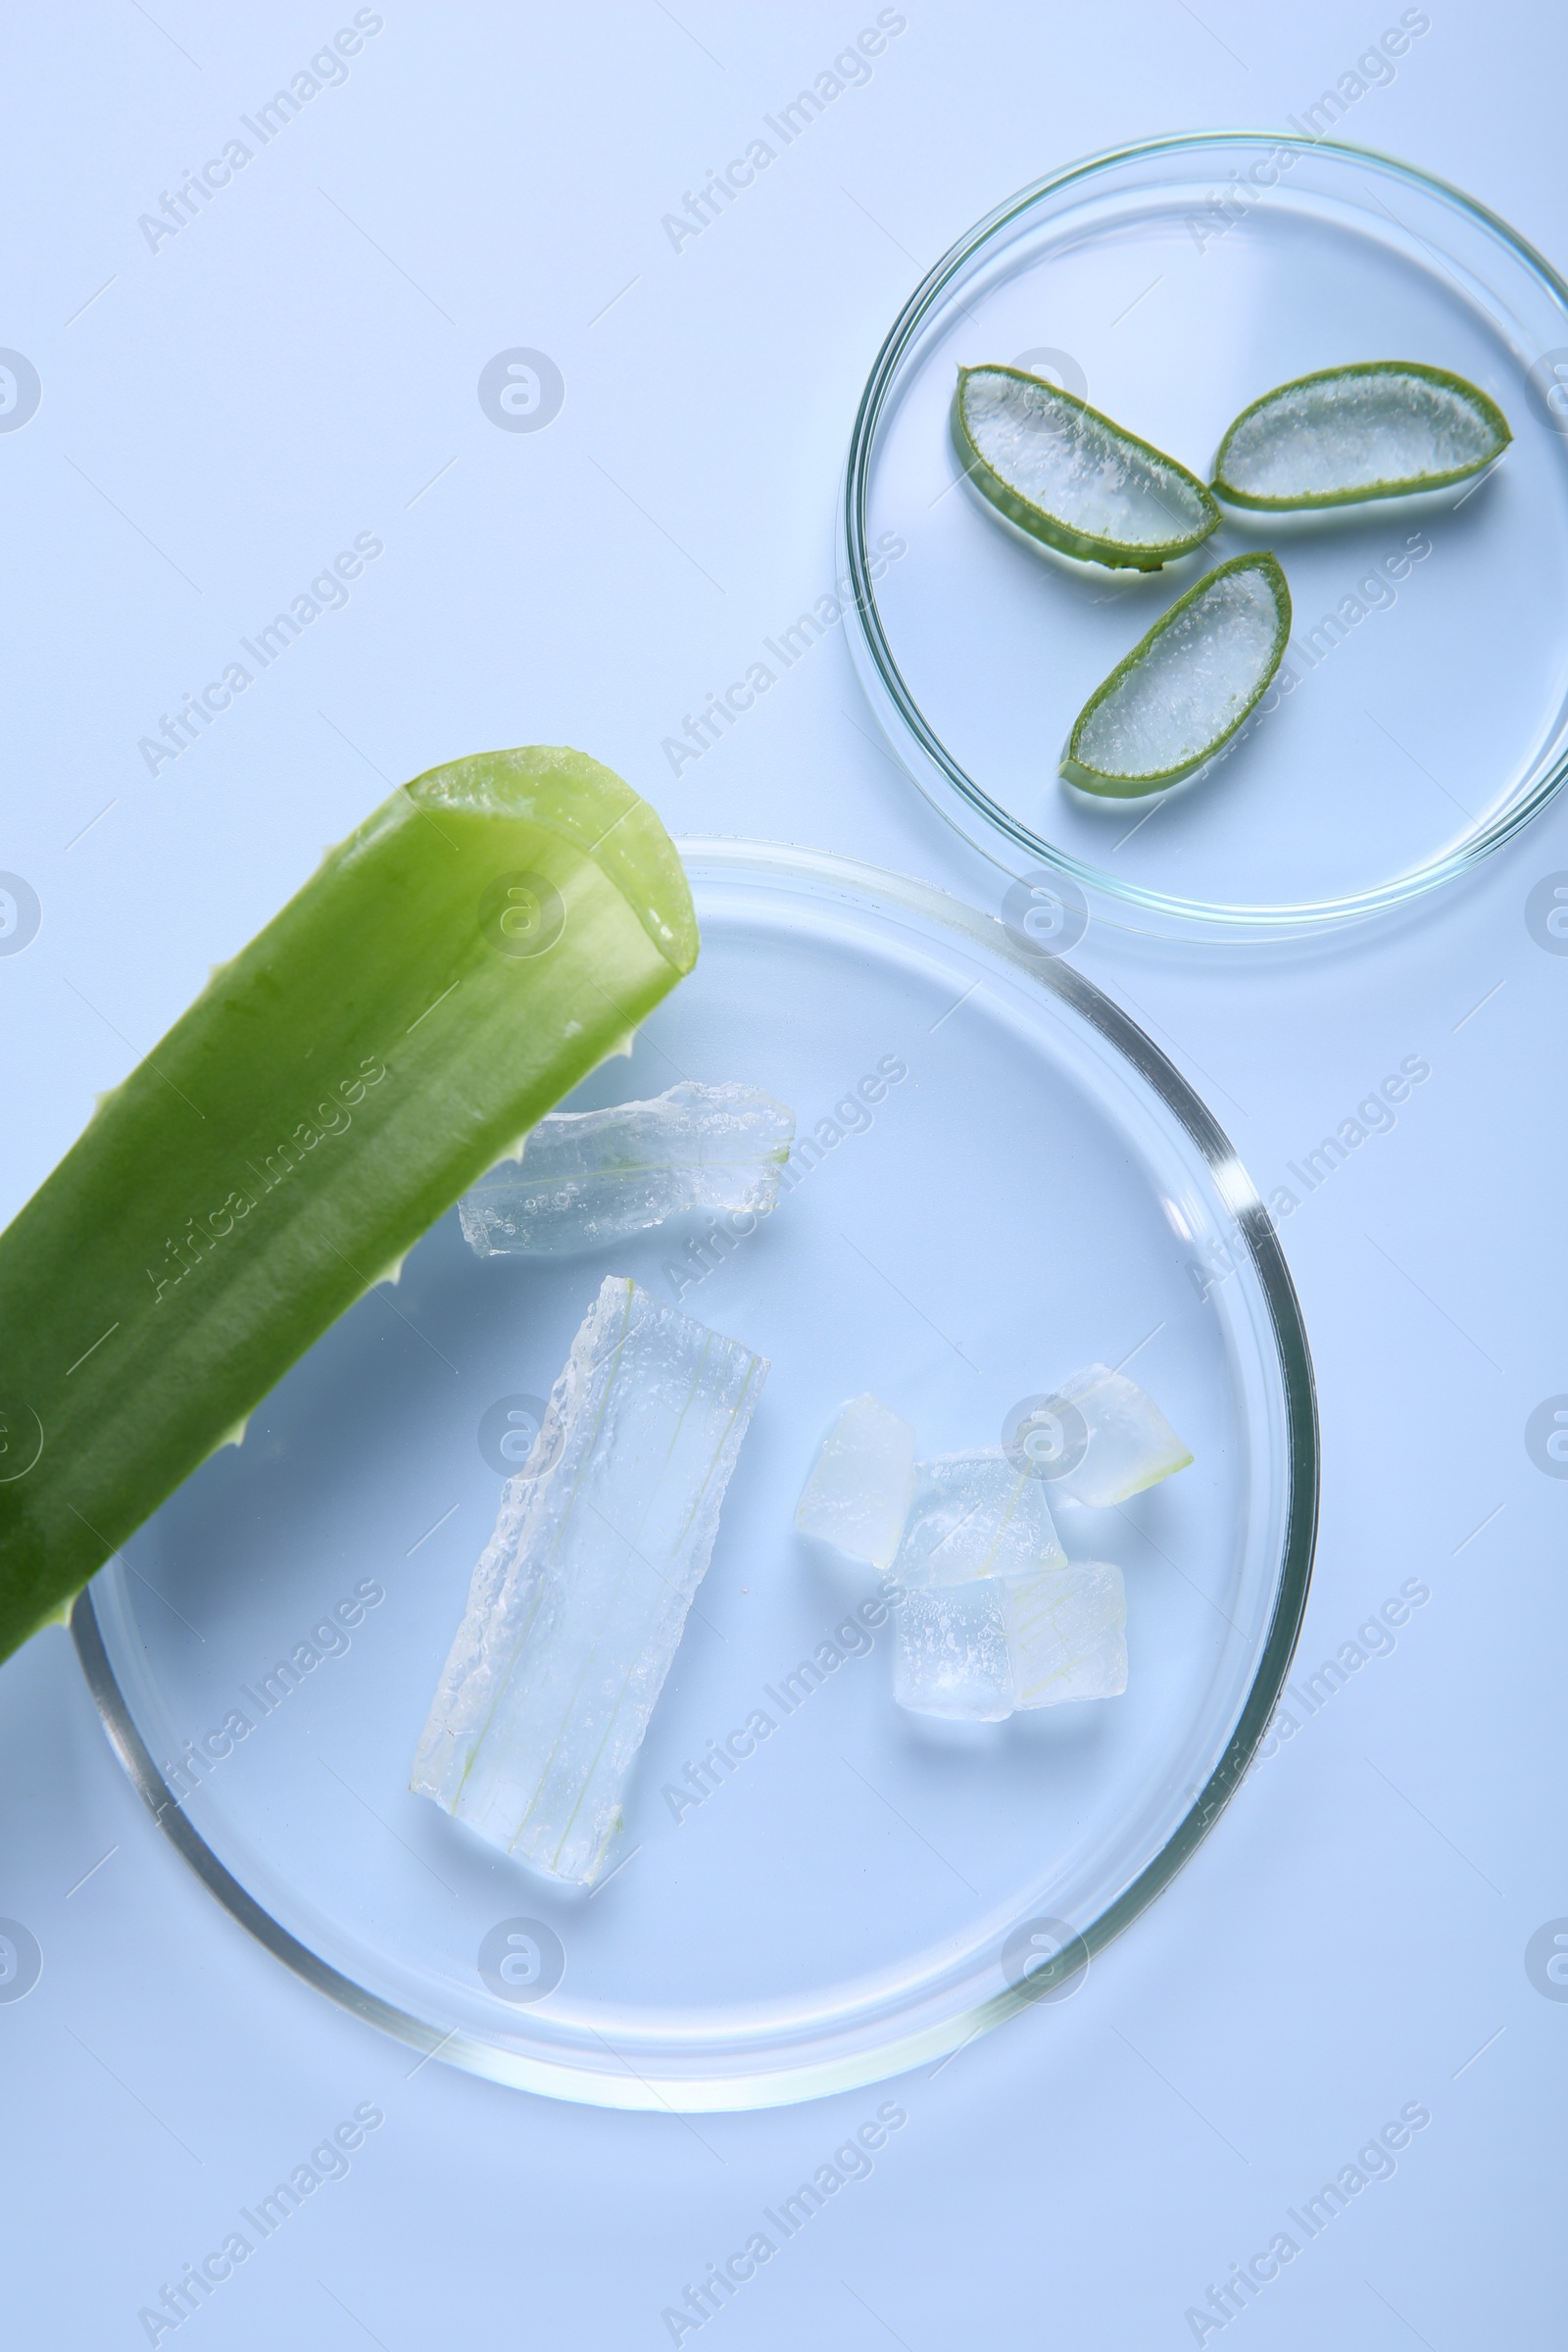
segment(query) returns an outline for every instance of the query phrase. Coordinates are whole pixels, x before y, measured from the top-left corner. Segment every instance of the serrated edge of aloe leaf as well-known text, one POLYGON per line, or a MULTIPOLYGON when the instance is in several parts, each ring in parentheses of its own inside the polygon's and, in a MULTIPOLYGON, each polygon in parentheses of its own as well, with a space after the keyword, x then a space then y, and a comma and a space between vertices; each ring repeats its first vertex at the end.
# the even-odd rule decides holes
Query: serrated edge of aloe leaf
POLYGON ((1097 797, 1125 799, 1149 797, 1196 772, 1238 733, 1271 683, 1283 658, 1293 623, 1293 606, 1285 573, 1272 552, 1258 551, 1232 558, 1213 568, 1177 599, 1096 689, 1077 716, 1061 758, 1059 773, 1069 782, 1097 797), (1075 747, 1089 718, 1144 659, 1153 641, 1221 577, 1245 569, 1263 573, 1275 599, 1276 628, 1272 650, 1255 688, 1235 719, 1194 759, 1170 769, 1132 777, 1090 768, 1075 760, 1075 747))
POLYGON ((1026 371, 1000 364, 987 363, 960 368, 950 412, 950 433, 962 471, 985 501, 1033 539, 1064 554, 1107 567, 1152 571, 1192 551, 1209 537, 1223 517, 1208 485, 1174 459, 1071 393, 1026 371), (1037 386, 1101 424, 1123 443, 1166 466, 1189 483, 1210 517, 1201 530, 1138 550, 1129 543, 1078 532, 1011 488, 983 458, 971 438, 963 413, 963 395, 968 378, 979 373, 1004 375, 1037 386))
POLYGON ((1216 454, 1210 490, 1228 506, 1251 513, 1293 513, 1343 507, 1440 489, 1475 476, 1496 462, 1514 438, 1498 404, 1477 386, 1452 371, 1421 363, 1388 361, 1359 363, 1314 371, 1274 387, 1239 413, 1226 429, 1216 454), (1496 438, 1496 446, 1482 458, 1462 467, 1396 478, 1343 492, 1315 493, 1287 498, 1269 498, 1240 490, 1224 482, 1224 462, 1234 435, 1244 423, 1281 396, 1312 384, 1377 374, 1415 376, 1459 394, 1479 412, 1496 438))

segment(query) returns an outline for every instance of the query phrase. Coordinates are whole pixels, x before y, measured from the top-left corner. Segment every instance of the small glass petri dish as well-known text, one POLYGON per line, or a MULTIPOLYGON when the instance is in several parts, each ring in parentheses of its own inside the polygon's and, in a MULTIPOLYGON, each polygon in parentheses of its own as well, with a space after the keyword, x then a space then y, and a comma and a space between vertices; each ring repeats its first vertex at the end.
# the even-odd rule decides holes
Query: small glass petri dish
POLYGON ((1568 774, 1568 286, 1509 226, 1454 189, 1391 159, 1327 140, 1239 130, 1164 138, 1080 162, 1011 198, 956 243, 912 294, 880 350, 855 420, 840 516, 842 566, 855 587, 849 640, 866 696, 898 760, 970 843, 1005 867, 1051 869, 1111 925, 1169 938, 1294 939, 1385 912, 1464 872, 1531 820, 1568 774), (1515 440, 1485 478, 1414 501, 1378 501, 1310 518, 1230 514, 1199 551, 1152 575, 1069 564, 1038 550, 979 500, 954 459, 947 419, 959 365, 1008 363, 1068 388, 1206 478, 1228 421, 1266 390, 1313 370, 1374 358, 1433 362, 1484 387, 1502 407, 1515 440), (1138 801, 1098 801, 1065 785, 1056 767, 1070 725, 1092 691, 1182 591, 1222 559, 1270 547, 1287 570, 1296 624, 1281 675, 1231 751, 1183 786, 1138 801))
POLYGON ((1318 1474, 1307 1341, 1272 1228, 1221 1130, 1156 1048, 1095 987, 1017 931, 933 889, 813 854, 712 841, 684 847, 705 944, 695 973, 573 1100, 579 1108, 657 1094, 682 1076, 761 1083, 798 1112, 790 1185, 766 1219, 677 1223, 581 1257, 475 1259, 451 1215, 315 1347, 252 1417, 243 1446, 217 1453, 93 1582, 74 1608, 75 1642, 111 1738, 161 1828, 234 1916, 309 1983, 417 2049, 510 2084, 603 2106, 697 2111, 780 2104, 881 2079, 947 2052, 1034 2000, 1071 1995, 1096 1952, 1152 1900, 1210 1827, 1245 1773, 1283 1683, 1308 1588, 1318 1474), (772 1367, 724 1503, 716 1549, 637 1761, 612 1868, 591 1894, 565 1889, 505 1857, 408 1788, 412 1758, 479 1552, 580 1318, 612 1271, 766 1354, 772 1367), (1123 1566, 1130 1664, 1126 1694, 969 1727, 904 1713, 892 1698, 892 1631, 875 1577, 793 1533, 793 1507, 822 1433, 842 1400, 869 1389, 911 1421, 925 1453, 998 1445, 1016 1407, 1094 1359, 1128 1364, 1192 1448, 1194 1465, 1116 1510, 1057 1510, 1068 1552, 1123 1566))

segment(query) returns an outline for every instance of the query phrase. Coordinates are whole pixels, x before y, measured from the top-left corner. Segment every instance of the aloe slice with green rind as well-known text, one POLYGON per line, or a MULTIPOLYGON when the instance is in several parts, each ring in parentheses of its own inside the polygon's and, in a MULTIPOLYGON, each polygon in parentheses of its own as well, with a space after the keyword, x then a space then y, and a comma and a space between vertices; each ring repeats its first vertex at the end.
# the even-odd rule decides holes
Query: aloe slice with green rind
POLYGON ((1272 554, 1260 553, 1234 558, 1206 574, 1174 604, 1096 690, 1075 722, 1061 761, 1061 775, 1083 790, 1107 798, 1141 797, 1166 789, 1197 770, 1235 735, 1271 682, 1290 637, 1292 611, 1286 577, 1272 554))
POLYGON ((571 750, 532 749, 480 756, 432 770, 383 803, 235 958, 99 1109, 78 1141, 0 1239, 0 1657, 48 1621, 190 1471, 230 1436, 290 1365, 370 1285, 395 1273, 419 1236, 587 1072, 617 1048, 695 961, 698 943, 689 891, 674 850, 653 810, 607 768, 571 750))
POLYGON ((956 458, 976 489, 1001 514, 1031 537, 1068 556, 1109 566, 1153 570, 1191 551, 1211 534, 1221 517, 1207 487, 1185 467, 1071 394, 1011 367, 960 368, 950 419, 956 458))
POLYGON ((1374 362, 1318 371, 1276 388, 1246 408, 1227 429, 1215 460, 1213 489, 1229 506, 1272 513, 1338 507, 1445 488, 1474 475, 1497 460, 1512 438, 1505 416, 1489 395, 1450 371, 1415 363, 1374 362))

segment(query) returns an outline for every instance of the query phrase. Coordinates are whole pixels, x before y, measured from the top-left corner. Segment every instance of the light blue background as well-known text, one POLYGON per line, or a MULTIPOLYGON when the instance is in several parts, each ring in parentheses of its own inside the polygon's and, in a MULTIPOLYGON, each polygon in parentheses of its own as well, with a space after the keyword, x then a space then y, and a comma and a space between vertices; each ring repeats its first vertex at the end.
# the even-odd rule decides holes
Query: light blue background
MULTIPOLYGON (((0 1672, 0 1902, 43 1946, 41 1982, 0 2016, 7 2180, 0 2222, 8 2332, 24 2344, 143 2344, 137 2313, 362 2101, 387 2118, 352 2161, 186 2324, 208 2348, 668 2343, 660 2314, 891 2095, 908 2116, 881 2155, 710 2325, 732 2345, 1191 2344, 1185 2314, 1411 2101, 1433 2121, 1233 2326, 1264 2348, 1556 2343, 1567 2007, 1532 1987, 1524 1946, 1568 1905, 1563 1830, 1563 1522, 1568 1494, 1525 1454, 1526 1416, 1568 1383, 1562 1321, 1561 1044, 1568 966, 1526 932, 1526 895, 1568 858, 1567 804, 1412 924, 1269 965, 1130 956, 1092 930, 1077 959, 1133 1009, 1212 1104, 1264 1192, 1408 1054, 1433 1077, 1284 1227, 1321 1382, 1324 1517, 1301 1662, 1315 1667, 1411 1576, 1433 1594, 1398 1637, 1255 1775, 1190 1869, 1069 2002, 1032 2011, 927 2078, 770 2115, 667 2120, 569 2109, 422 2065, 298 1984, 208 1900, 150 1824, 106 1745, 63 1632, 46 1634, 0 1672)), ((522 741, 580 743, 652 797, 672 828, 793 838, 946 881, 995 905, 997 877, 922 806, 875 743, 836 635, 677 781, 660 744, 832 581, 832 504, 856 397, 884 329, 919 272, 1003 195, 1076 155, 1175 127, 1283 122, 1335 81, 1399 11, 1363 0, 1269 17, 1231 1, 971 10, 913 0, 884 56, 704 235, 673 252, 660 220, 877 16, 872 6, 386 9, 364 52, 176 237, 150 251, 136 221, 311 58, 353 10, 123 4, 4 13, 5 344, 38 368, 43 404, 0 448, 7 578, 1 861, 38 891, 44 927, 0 972, 1 1217, 20 1207, 110 1087, 391 781, 465 751, 522 741), (361 531, 385 554, 179 761, 150 776, 136 744, 361 531), (566 383, 562 414, 540 433, 499 432, 474 396, 483 364, 514 345, 551 354, 566 383)), ((1344 127, 1455 181, 1568 262, 1560 119, 1568 22, 1550 10, 1433 0, 1431 29, 1344 127)))

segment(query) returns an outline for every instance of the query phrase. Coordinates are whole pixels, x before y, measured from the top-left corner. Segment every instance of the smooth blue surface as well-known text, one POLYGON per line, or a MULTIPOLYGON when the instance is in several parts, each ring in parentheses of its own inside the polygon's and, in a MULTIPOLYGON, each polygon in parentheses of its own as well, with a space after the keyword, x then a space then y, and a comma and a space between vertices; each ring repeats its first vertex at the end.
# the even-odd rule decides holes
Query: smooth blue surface
MULTIPOLYGON (((1069 2001, 1034 2010, 924 2079, 769 2116, 645 2120, 532 2101, 409 2059, 297 1985, 208 1901, 148 1822, 102 1739, 64 1633, 47 1634, 0 1673, 0 1911, 37 1938, 43 1974, 0 2018, 9 2172, 0 2220, 12 2331, 22 2343, 144 2344, 139 2315, 364 2104, 385 2118, 186 2323, 209 2347, 670 2342, 662 2315, 894 2096, 908 2119, 706 2327, 742 2345, 1192 2344, 1188 2311, 1282 2230, 1303 2247, 1236 2325, 1255 2347, 1554 2344, 1567 2009, 1537 1935, 1568 1914, 1562 1829, 1563 1483, 1526 1451, 1526 1421, 1567 1388, 1558 1102, 1568 962, 1526 902, 1568 862, 1563 808, 1456 894, 1363 943, 1266 962, 1128 956, 1092 931, 1077 956, 1169 1050, 1224 1121, 1260 1185, 1303 1196, 1282 1229, 1316 1350, 1326 1459, 1323 1531, 1301 1662, 1310 1675, 1412 1579, 1432 1595, 1260 1768, 1189 1871, 1069 2001), (1290 1173, 1408 1055, 1432 1075, 1313 1192, 1290 1173), (1311 2239, 1287 2218, 1415 2104, 1433 2120, 1311 2239)), ((1070 156, 1174 126, 1299 116, 1400 14, 1335 5, 1267 25, 1237 6, 907 12, 907 28, 699 236, 673 251, 661 218, 750 142, 877 14, 650 5, 590 11, 401 11, 179 235, 151 252, 136 223, 353 16, 128 5, 6 18, 8 278, 0 338, 38 370, 41 406, 0 448, 7 566, 3 865, 37 893, 42 928, 0 971, 5 1138, 0 1213, 20 1206, 111 1086, 386 785, 465 750, 529 740, 580 742, 654 798, 673 828, 795 837, 999 896, 995 876, 924 809, 872 740, 834 629, 678 778, 661 746, 832 585, 832 501, 854 403, 884 326, 918 272, 997 198, 1070 156), (137 746, 364 531, 385 552, 179 759, 151 775, 137 746), (480 370, 516 349, 550 356, 565 398, 541 431, 499 430, 478 403, 480 370)), ((1447 8, 1338 127, 1458 181, 1553 256, 1568 259, 1558 114, 1565 34, 1548 11, 1447 8)))

